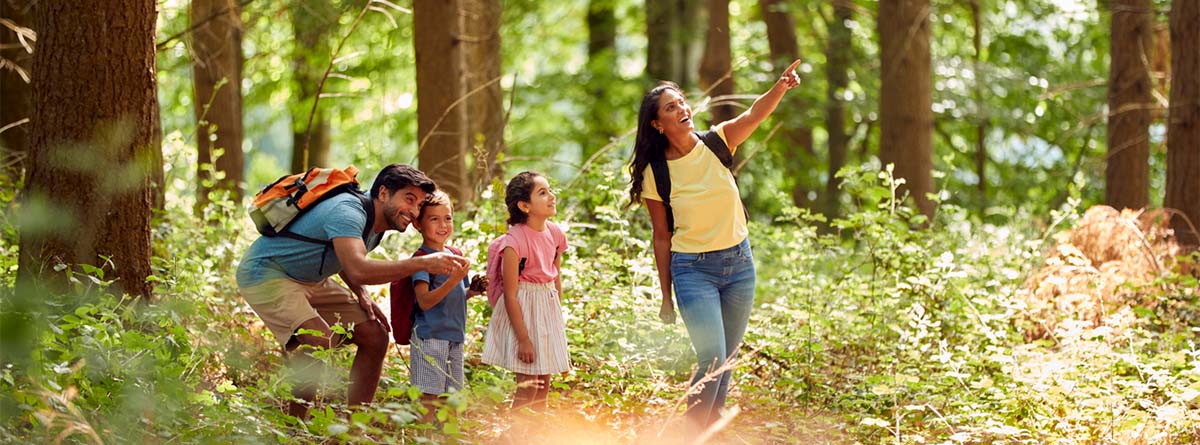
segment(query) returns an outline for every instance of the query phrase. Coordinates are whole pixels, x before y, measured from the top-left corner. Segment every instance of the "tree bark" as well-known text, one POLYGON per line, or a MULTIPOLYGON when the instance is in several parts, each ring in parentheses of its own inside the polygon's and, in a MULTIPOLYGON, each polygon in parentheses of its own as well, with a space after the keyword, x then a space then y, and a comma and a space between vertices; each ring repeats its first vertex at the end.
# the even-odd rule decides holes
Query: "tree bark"
POLYGON ((1147 206, 1149 198, 1149 126, 1151 121, 1152 89, 1149 64, 1151 57, 1153 22, 1153 12, 1150 0, 1112 0, 1110 67, 1108 90, 1108 153, 1106 159, 1106 204, 1118 209, 1126 208, 1141 209, 1147 206))
MULTIPOLYGON (((5 26, 0 26, 0 64, 12 64, 8 66, 0 66, 0 173, 9 177, 9 184, 16 183, 23 173, 28 154, 30 126, 28 120, 31 114, 31 101, 30 70, 32 63, 32 47, 34 43, 30 35, 19 36, 16 32, 5 26)), ((31 2, 26 0, 0 0, 0 18, 9 19, 16 27, 29 28, 31 2)))
POLYGON ((973 31, 972 37, 974 52, 973 64, 974 80, 973 96, 976 112, 976 128, 975 167, 978 180, 977 187, 981 208, 986 207, 987 203, 987 185, 986 166, 988 158, 986 143, 986 135, 989 124, 984 97, 986 83, 983 78, 982 67, 982 32, 983 18, 980 5, 980 0, 970 0, 969 5, 971 12, 973 31))
POLYGON ((191 35, 194 58, 193 74, 194 108, 197 124, 197 146, 198 154, 196 211, 201 213, 209 201, 209 192, 215 189, 228 191, 233 201, 240 202, 242 196, 243 160, 242 142, 243 136, 241 77, 243 59, 241 47, 242 30, 239 7, 234 0, 192 0, 190 7, 190 18, 193 23, 220 14, 193 31, 191 35), (214 179, 212 172, 222 172, 223 179, 214 179), (223 151, 220 156, 214 156, 217 150, 223 151))
POLYGON ((829 156, 823 213, 829 221, 840 215, 840 189, 841 179, 836 177, 837 172, 845 165, 850 137, 846 127, 845 119, 846 107, 843 94, 849 85, 848 69, 851 55, 851 32, 845 23, 853 18, 853 10, 843 1, 833 1, 833 19, 829 26, 828 45, 826 49, 826 75, 827 81, 825 123, 828 134, 829 156))
MULTIPOLYGON (((795 207, 810 208, 809 192, 813 187, 806 172, 812 169, 815 156, 812 129, 803 123, 802 115, 807 105, 800 94, 785 95, 785 99, 775 113, 784 123, 780 131, 780 135, 786 146, 785 157, 788 161, 785 166, 786 171, 785 178, 791 181, 791 194, 795 207)), ((767 29, 768 42, 773 70, 779 73, 800 56, 794 18, 785 0, 759 0, 760 13, 767 29)))
POLYGON ((1166 192, 1164 207, 1178 210, 1187 217, 1177 215, 1172 217, 1172 226, 1180 243, 1192 249, 1200 248, 1200 233, 1193 231, 1193 227, 1200 226, 1200 3, 1192 0, 1174 0, 1170 14, 1171 60, 1172 78, 1171 82, 1167 137, 1168 138, 1166 192))
POLYGON ((499 79, 501 75, 501 40, 500 31, 502 10, 500 0, 466 0, 465 28, 472 38, 463 43, 466 74, 466 90, 473 91, 483 88, 467 98, 467 118, 469 129, 468 145, 474 160, 474 175, 472 183, 478 186, 503 176, 503 166, 497 162, 499 154, 505 151, 503 136, 505 124, 503 104, 503 92, 499 79))
POLYGON ((894 164, 894 177, 906 179, 901 190, 906 190, 913 198, 920 212, 932 219, 935 204, 925 196, 934 191, 932 177, 932 142, 933 120, 931 103, 932 83, 930 44, 930 0, 881 0, 878 23, 880 37, 881 75, 880 157, 883 165, 894 164))
POLYGON ((318 107, 311 119, 311 129, 308 129, 313 102, 316 98, 318 85, 325 70, 329 63, 332 51, 330 41, 339 16, 339 12, 329 0, 294 0, 289 9, 294 35, 296 40, 292 56, 293 77, 296 101, 293 105, 293 150, 291 170, 296 173, 312 167, 330 167, 330 126, 325 111, 318 107))
POLYGON ((694 87, 696 79, 695 74, 699 67, 697 62, 703 49, 703 41, 698 38, 699 33, 695 32, 701 25, 704 9, 703 3, 693 0, 646 0, 645 4, 648 45, 646 74, 654 81, 670 80, 675 82, 686 91, 694 87))
POLYGON ((614 8, 614 0, 590 0, 588 13, 586 19, 588 34, 588 87, 591 103, 588 107, 589 117, 585 139, 581 141, 582 159, 586 161, 609 141, 618 135, 620 128, 617 124, 620 120, 615 113, 615 102, 608 94, 610 86, 619 81, 616 66, 616 41, 617 19, 614 8))
POLYGON ((418 166, 458 203, 468 202, 472 198, 466 170, 467 140, 465 107, 454 103, 464 96, 461 41, 458 37, 462 31, 460 0, 414 0, 413 9, 418 115, 418 166))
MULTIPOLYGON (((699 73, 701 87, 709 91, 708 95, 714 99, 732 95, 734 91, 734 85, 732 76, 730 32, 729 23, 729 0, 706 0, 708 16, 708 24, 706 33, 704 54, 702 58, 699 73)), ((710 107, 710 114, 712 118, 708 125, 712 126, 731 119, 737 115, 737 110, 731 105, 717 105, 710 107)))
POLYGON ((155 72, 155 48, 156 2, 152 0, 133 0, 122 2, 39 1, 34 9, 34 29, 38 30, 38 46, 33 58, 33 110, 30 139, 32 156, 24 203, 27 209, 45 208, 50 216, 44 225, 22 227, 18 278, 27 283, 66 285, 65 274, 54 271, 57 264, 92 264, 105 268, 124 292, 149 298, 153 289, 147 278, 151 272, 151 180, 155 167, 161 173, 161 163, 153 166, 153 160, 161 155, 155 72))

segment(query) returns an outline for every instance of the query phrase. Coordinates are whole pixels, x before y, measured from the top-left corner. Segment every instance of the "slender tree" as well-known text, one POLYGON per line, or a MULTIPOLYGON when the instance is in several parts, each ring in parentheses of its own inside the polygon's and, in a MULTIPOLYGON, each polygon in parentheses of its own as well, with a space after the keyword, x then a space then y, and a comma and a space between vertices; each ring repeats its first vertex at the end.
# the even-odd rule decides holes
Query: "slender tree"
POLYGON ((1167 169, 1165 207, 1177 210, 1182 213, 1172 218, 1172 226, 1180 243, 1193 249, 1200 247, 1200 234, 1194 230, 1200 225, 1200 2, 1189 0, 1174 0, 1170 14, 1171 79, 1167 139, 1167 169))
POLYGON ((825 125, 828 135, 828 163, 826 187, 823 202, 823 212, 827 218, 832 219, 840 214, 840 180, 835 174, 845 165, 850 139, 845 120, 846 108, 844 95, 849 83, 849 67, 852 49, 851 32, 846 22, 853 19, 853 10, 845 1, 832 1, 833 16, 828 25, 828 40, 826 50, 826 63, 825 70, 827 82, 825 118, 825 125))
POLYGON ((1108 153, 1106 159, 1106 203, 1113 207, 1139 209, 1147 207, 1149 186, 1149 127, 1151 120, 1152 88, 1150 66, 1154 18, 1150 0, 1112 0, 1110 67, 1108 87, 1108 153))
POLYGON ((934 204, 926 195, 934 191, 932 176, 932 79, 930 45, 930 0, 881 0, 878 21, 880 40, 881 73, 880 158, 884 164, 893 164, 895 177, 905 179, 904 189, 913 197, 918 209, 932 219, 934 204))
POLYGON ((193 71, 194 111, 197 123, 197 211, 207 206, 210 191, 217 189, 229 191, 233 200, 240 201, 243 166, 242 140, 243 136, 241 78, 243 59, 241 45, 241 23, 238 4, 233 0, 192 0, 190 7, 190 20, 201 25, 191 33, 194 60, 193 71), (213 178, 211 172, 221 172, 223 179, 213 178))
POLYGON ((462 29, 462 3, 458 0, 415 0, 413 6, 414 36, 418 113, 418 166, 457 202, 468 202, 472 197, 465 161, 467 155, 466 108, 461 103, 465 93, 463 85, 463 57, 460 36, 462 29))
MULTIPOLYGON (((734 86, 732 71, 732 59, 729 20, 729 0, 706 0, 708 16, 704 53, 701 61, 699 74, 701 87, 709 91, 709 96, 717 99, 734 94, 734 86)), ((710 107, 711 120, 710 126, 731 119, 737 115, 737 111, 732 104, 716 104, 710 107)))
POLYGON ((44 208, 55 216, 44 225, 21 227, 19 278, 26 283, 66 283, 64 274, 56 273, 58 264, 91 264, 111 269, 106 276, 118 278, 116 284, 132 295, 150 296, 151 219, 151 172, 162 167, 153 160, 161 157, 155 75, 155 48, 156 2, 152 0, 133 0, 122 2, 38 1, 33 14, 39 40, 33 57, 32 86, 31 157, 25 196, 27 209, 44 208))
POLYGON ((981 207, 986 206, 987 198, 987 183, 986 166, 988 158, 987 148, 985 140, 989 125, 989 120, 985 106, 984 96, 986 83, 982 70, 983 52, 982 39, 983 17, 981 9, 981 0, 971 0, 968 4, 971 14, 973 29, 972 39, 974 52, 973 59, 973 71, 975 84, 972 91, 976 109, 975 168, 978 180, 977 187, 981 207))
POLYGON ((471 94, 467 100, 467 118, 469 129, 468 143, 474 162, 474 177, 472 183, 478 185, 488 182, 503 175, 503 168, 497 161, 499 154, 505 150, 503 135, 505 125, 502 87, 499 80, 501 73, 501 0, 465 0, 465 28, 470 36, 464 41, 466 88, 471 94))
POLYGON ((289 10, 295 41, 292 56, 292 72, 295 103, 292 104, 293 134, 292 172, 299 172, 311 167, 329 167, 331 129, 325 110, 318 108, 313 116, 312 102, 316 99, 318 85, 330 61, 332 50, 331 38, 339 16, 339 10, 328 0, 292 0, 289 10))
POLYGON ((32 62, 32 51, 35 35, 29 27, 31 2, 26 0, 0 0, 0 17, 9 20, 9 26, 0 25, 0 173, 9 176, 13 183, 23 172, 29 144, 29 120, 31 113, 31 103, 30 70, 32 62))

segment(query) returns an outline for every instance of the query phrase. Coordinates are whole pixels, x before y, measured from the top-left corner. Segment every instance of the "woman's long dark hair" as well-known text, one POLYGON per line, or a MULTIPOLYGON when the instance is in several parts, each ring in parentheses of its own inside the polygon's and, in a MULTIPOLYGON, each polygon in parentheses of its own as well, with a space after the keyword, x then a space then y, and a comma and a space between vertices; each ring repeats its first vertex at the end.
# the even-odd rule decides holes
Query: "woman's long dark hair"
POLYGON ((658 102, 661 95, 668 90, 672 90, 683 96, 682 90, 674 82, 664 81, 644 95, 639 111, 637 133, 631 162, 629 168, 631 178, 630 185, 630 202, 626 204, 625 209, 640 203, 643 186, 643 172, 652 160, 665 159, 666 150, 669 146, 669 142, 665 135, 657 131, 650 122, 657 119, 658 102))

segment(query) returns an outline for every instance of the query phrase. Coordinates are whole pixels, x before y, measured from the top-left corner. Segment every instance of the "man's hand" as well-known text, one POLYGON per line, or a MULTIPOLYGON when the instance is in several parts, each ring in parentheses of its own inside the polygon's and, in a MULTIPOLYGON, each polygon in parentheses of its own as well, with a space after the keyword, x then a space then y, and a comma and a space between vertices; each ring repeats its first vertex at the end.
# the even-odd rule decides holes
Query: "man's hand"
POLYGON ((364 292, 358 292, 358 302, 360 306, 367 314, 370 321, 377 321, 384 327, 385 331, 389 332, 391 331, 391 327, 386 316, 380 307, 364 292))
POLYGON ((450 272, 448 281, 456 283, 460 282, 468 276, 469 272, 469 267, 461 267, 459 268, 455 268, 450 272))
POLYGON ((447 275, 458 269, 469 269, 471 262, 467 258, 449 253, 442 252, 438 252, 415 258, 417 260, 421 261, 421 268, 433 275, 447 275))

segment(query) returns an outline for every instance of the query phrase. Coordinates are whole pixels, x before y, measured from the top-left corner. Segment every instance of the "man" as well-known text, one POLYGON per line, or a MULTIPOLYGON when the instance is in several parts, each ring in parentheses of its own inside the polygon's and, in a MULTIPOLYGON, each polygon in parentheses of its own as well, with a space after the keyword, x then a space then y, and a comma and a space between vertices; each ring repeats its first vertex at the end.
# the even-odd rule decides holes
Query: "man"
POLYGON ((404 231, 417 217, 420 205, 437 187, 425 174, 408 165, 392 164, 381 170, 371 187, 369 207, 355 194, 343 193, 329 197, 298 218, 287 230, 300 237, 261 237, 253 243, 244 255, 237 271, 237 281, 241 294, 276 337, 288 356, 292 372, 298 377, 293 388, 294 399, 289 405, 288 414, 306 419, 309 406, 315 396, 320 364, 306 353, 314 349, 331 348, 347 341, 358 347, 351 369, 347 403, 352 406, 371 402, 377 388, 389 341, 389 326, 383 312, 368 296, 363 285, 390 283, 422 270, 434 274, 447 274, 456 269, 469 267, 469 260, 452 254, 440 253, 395 261, 368 260, 365 253, 377 247, 386 230, 404 231), (332 333, 330 324, 342 324, 351 334, 348 338, 332 333), (337 284, 330 277, 337 273, 349 288, 337 284), (365 230, 369 220, 373 220, 373 230, 365 230))

